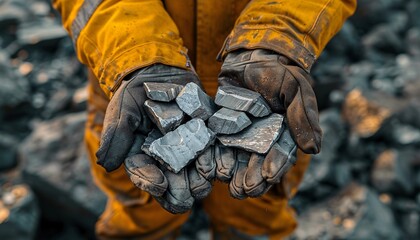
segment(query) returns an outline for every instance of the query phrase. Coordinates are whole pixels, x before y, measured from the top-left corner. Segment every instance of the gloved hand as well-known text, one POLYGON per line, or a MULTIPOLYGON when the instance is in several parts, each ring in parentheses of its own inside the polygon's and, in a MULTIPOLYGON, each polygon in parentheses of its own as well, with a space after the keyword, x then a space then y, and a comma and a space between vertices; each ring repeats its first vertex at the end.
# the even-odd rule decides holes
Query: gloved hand
POLYGON ((317 103, 315 95, 311 85, 312 79, 308 73, 298 66, 294 65, 289 59, 272 51, 261 49, 255 50, 239 50, 228 54, 222 66, 219 76, 219 85, 223 86, 230 85, 247 88, 261 94, 269 104, 273 111, 282 114, 286 114, 288 125, 292 136, 301 150, 306 153, 311 154, 315 154, 319 152, 321 148, 321 142, 322 132, 319 124, 317 103))
MULTIPOLYGON (((143 107, 144 103, 147 98, 143 86, 143 82, 162 82, 175 83, 183 85, 192 82, 201 85, 195 72, 160 64, 156 64, 139 70, 131 75, 132 77, 123 81, 121 85, 111 100, 107 108, 104 121, 104 126, 101 139, 100 148, 96 154, 98 159, 97 163, 104 167, 108 171, 112 171, 118 168, 125 160, 125 168, 130 178, 135 185, 143 190, 148 192, 153 196, 165 200, 168 204, 162 205, 168 209, 175 209, 173 212, 181 212, 176 210, 180 209, 185 212, 185 206, 189 209, 191 205, 184 205, 183 199, 189 199, 187 195, 183 195, 182 188, 193 186, 188 196, 202 197, 210 192, 209 187, 210 183, 204 182, 205 178, 196 175, 198 173, 191 170, 188 174, 193 178, 198 179, 194 184, 189 184, 184 170, 176 175, 163 169, 158 162, 142 152, 141 148, 147 135, 152 129, 152 124, 143 107)), ((201 161, 206 166, 205 159, 201 161)))
POLYGON ((285 57, 269 50, 259 49, 255 50, 241 50, 229 53, 224 61, 219 78, 219 86, 231 85, 246 88, 260 93, 268 103, 274 112, 285 114, 287 123, 279 139, 268 152, 266 156, 253 152, 248 159, 243 155, 234 154, 231 165, 236 165, 229 186, 231 195, 236 198, 242 199, 248 196, 257 197, 268 191, 273 184, 280 183, 283 176, 296 162, 296 143, 301 150, 306 153, 315 154, 320 151, 322 131, 319 125, 317 104, 315 95, 311 86, 312 80, 309 74, 285 57))
MULTIPOLYGON (((156 167, 156 163, 163 174, 165 183, 167 187, 162 195, 153 195, 156 200, 160 203, 163 208, 172 213, 183 213, 191 209, 195 200, 203 199, 210 194, 212 187, 210 181, 214 180, 215 172, 215 168, 213 152, 214 147, 212 146, 198 157, 194 164, 189 165, 176 174, 170 171, 150 157, 146 155, 139 154, 135 155, 131 152, 125 163, 127 173, 133 183, 140 183, 139 188, 145 180, 139 180, 138 178, 142 175, 141 170, 145 171, 147 167, 146 165, 156 167)), ((133 149, 140 149, 139 144, 135 148, 133 144, 133 149)), ((160 178, 155 180, 155 182, 162 181, 160 178)))
POLYGON ((245 151, 237 149, 224 147, 220 145, 215 146, 216 152, 214 157, 217 164, 217 169, 216 174, 218 179, 224 182, 229 182, 229 190, 232 197, 239 199, 244 199, 248 197, 259 197, 268 191, 273 184, 280 183, 283 176, 296 162, 296 151, 297 147, 289 132, 288 128, 284 127, 278 141, 272 146, 267 155, 263 155, 255 153, 249 153, 245 151))

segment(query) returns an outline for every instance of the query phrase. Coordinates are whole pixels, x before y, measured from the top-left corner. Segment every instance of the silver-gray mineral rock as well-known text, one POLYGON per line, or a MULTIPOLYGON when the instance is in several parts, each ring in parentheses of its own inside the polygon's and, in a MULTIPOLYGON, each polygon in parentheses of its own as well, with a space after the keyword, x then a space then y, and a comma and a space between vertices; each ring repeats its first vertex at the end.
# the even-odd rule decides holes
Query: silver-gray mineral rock
POLYGON ((185 116, 182 110, 178 107, 176 103, 171 103, 155 102, 151 100, 146 100, 144 104, 146 111, 150 118, 163 134, 173 130, 180 125, 183 121, 185 116))
POLYGON ((179 126, 176 130, 169 132, 161 138, 158 139, 152 143, 149 149, 154 158, 164 165, 170 170, 177 173, 182 169, 214 142, 215 134, 209 129, 206 126, 202 119, 195 118, 183 125, 179 126))
POLYGON ((183 86, 178 84, 169 83, 151 82, 144 82, 144 87, 147 97, 151 99, 152 100, 165 102, 169 102, 175 99, 178 95, 181 90, 182 90, 183 86))
POLYGON ((198 118, 206 120, 216 112, 216 107, 213 101, 197 84, 193 83, 188 83, 182 90, 177 97, 176 101, 179 107, 187 114, 193 118, 198 118))
POLYGON ((244 129, 248 126, 251 125, 251 121, 244 112, 237 111, 226 108, 222 108, 209 118, 208 127, 213 131, 217 133, 224 134, 234 134, 239 132, 244 129))
POLYGON ((150 145, 156 140, 162 137, 163 136, 161 132, 158 130, 157 129, 153 129, 148 135, 145 140, 142 146, 141 145, 141 150, 146 154, 150 156, 152 156, 150 152, 150 145))
POLYGON ((251 126, 239 133, 231 135, 224 135, 217 137, 224 146, 232 147, 236 147, 248 151, 263 154, 267 153, 271 147, 278 139, 281 131, 283 120, 283 116, 279 114, 274 113, 266 117, 257 120, 253 122, 251 126))
POLYGON ((218 105, 235 110, 241 111, 245 111, 256 117, 263 117, 268 115, 272 112, 269 106, 262 96, 258 93, 244 88, 232 86, 223 86, 218 88, 216 95, 215 102, 218 105))

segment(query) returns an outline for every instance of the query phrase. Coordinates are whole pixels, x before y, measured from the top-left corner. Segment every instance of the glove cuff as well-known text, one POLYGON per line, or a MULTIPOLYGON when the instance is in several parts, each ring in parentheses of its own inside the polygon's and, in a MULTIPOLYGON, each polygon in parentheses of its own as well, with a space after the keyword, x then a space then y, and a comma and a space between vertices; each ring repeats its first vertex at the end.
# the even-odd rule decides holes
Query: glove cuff
POLYGON ((303 45, 287 35, 270 29, 252 29, 236 28, 229 36, 226 40, 217 58, 219 61, 223 61, 227 54, 238 49, 264 49, 273 51, 290 59, 307 72, 309 73, 311 68, 316 60, 316 55, 303 46, 303 45))

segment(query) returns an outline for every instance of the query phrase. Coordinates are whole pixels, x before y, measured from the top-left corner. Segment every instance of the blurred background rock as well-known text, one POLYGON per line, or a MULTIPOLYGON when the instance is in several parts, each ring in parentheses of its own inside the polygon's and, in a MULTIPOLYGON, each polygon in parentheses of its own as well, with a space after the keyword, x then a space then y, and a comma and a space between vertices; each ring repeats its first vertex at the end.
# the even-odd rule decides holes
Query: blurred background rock
MULTIPOLYGON (((314 157, 297 196, 290 202, 298 212, 300 225, 291 239, 420 239, 420 0, 360 0, 357 12, 329 44, 312 71, 321 114, 320 118, 324 136, 322 153, 314 157)), ((0 239, 93 239, 93 228, 95 221, 105 206, 106 198, 93 183, 89 173, 89 165, 83 143, 83 130, 86 117, 86 71, 74 55, 73 46, 48 0, 0 0, 0 229, 0 239)), ((209 239, 208 222, 203 212, 195 209, 190 221, 185 225, 180 239, 209 239)))

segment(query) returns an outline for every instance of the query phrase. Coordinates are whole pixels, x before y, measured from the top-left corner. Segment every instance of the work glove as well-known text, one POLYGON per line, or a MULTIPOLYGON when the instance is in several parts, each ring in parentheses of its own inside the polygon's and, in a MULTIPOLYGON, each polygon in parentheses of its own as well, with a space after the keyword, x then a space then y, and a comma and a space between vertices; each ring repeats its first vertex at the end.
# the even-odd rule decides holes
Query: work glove
POLYGON ((239 50, 228 54, 222 66, 219 76, 219 86, 231 85, 246 88, 259 93, 263 96, 270 106, 273 111, 287 116, 287 122, 292 136, 301 150, 308 154, 315 154, 319 152, 321 148, 321 143, 322 131, 319 124, 317 103, 315 94, 311 85, 313 81, 310 75, 300 67, 293 64, 293 62, 287 58, 272 51, 261 49, 255 50, 239 50))
MULTIPOLYGON (((152 130, 153 126, 143 107, 144 103, 147 98, 143 85, 144 82, 159 82, 174 83, 182 85, 192 82, 201 85, 195 72, 160 64, 156 64, 139 70, 135 72, 128 78, 123 80, 120 86, 112 98, 107 108, 105 116, 104 123, 99 150, 96 154, 97 158, 97 163, 104 167, 108 172, 112 171, 120 167, 123 162, 125 162, 125 168, 131 180, 136 186, 152 195, 153 197, 158 198, 163 207, 172 212, 183 212, 191 208, 193 200, 188 197, 191 196, 202 197, 210 192, 211 185, 204 177, 198 176, 196 171, 183 170, 178 174, 167 171, 154 159, 142 152, 141 149, 147 135, 152 130), (193 178, 199 179, 193 185, 189 184, 188 174, 193 178), (186 192, 190 194, 183 194, 186 192)), ((200 161, 205 165, 205 161, 200 161)))
MULTIPOLYGON (((170 212, 175 214, 179 213, 183 213, 191 209, 195 201, 205 198, 211 192, 212 186, 210 181, 214 178, 205 178, 199 172, 196 167, 197 164, 191 164, 186 167, 176 174, 172 172, 152 158, 143 154, 136 154, 128 157, 125 162, 126 171, 132 182, 138 187, 150 193, 161 205, 165 209, 170 212), (165 190, 163 191, 150 189, 155 186, 154 182, 160 182, 164 180, 165 190), (144 173, 152 169, 152 172, 158 170, 160 174, 152 176, 145 176, 144 173), (152 181, 150 177, 156 177, 152 181)), ((199 159, 203 158, 201 154, 198 158, 199 159)))
POLYGON ((273 111, 285 115, 287 124, 283 129, 280 138, 272 147, 266 156, 256 153, 252 153, 247 163, 242 159, 233 160, 238 168, 234 170, 234 176, 230 182, 230 191, 232 196, 237 198, 252 197, 257 197, 267 192, 272 185, 280 182, 282 177, 296 161, 296 144, 304 153, 315 154, 320 151, 322 131, 319 124, 316 98, 311 85, 312 79, 309 74, 286 57, 269 50, 259 49, 255 50, 239 50, 228 54, 222 66, 219 76, 219 86, 234 86, 246 88, 261 94, 270 106, 273 111))
POLYGON ((244 199, 248 197, 259 197, 268 191, 273 185, 281 182, 282 177, 296 162, 296 153, 297 147, 289 132, 287 126, 283 126, 279 139, 270 149, 266 155, 255 153, 250 153, 243 150, 217 145, 214 146, 214 157, 216 164, 216 175, 218 180, 228 183, 231 196, 238 199, 244 199))
MULTIPOLYGON (((155 199, 167 210, 172 213, 182 213, 188 211, 192 206, 195 200, 199 200, 205 198, 211 192, 212 186, 211 181, 214 180, 218 171, 216 162, 216 158, 221 159, 220 154, 219 145, 212 145, 197 157, 194 163, 189 165, 176 174, 170 171, 163 166, 161 168, 168 181, 168 188, 163 196, 155 196, 155 199)), ((233 167, 226 172, 232 172, 233 167)), ((233 162, 229 158, 228 162, 233 162)))

